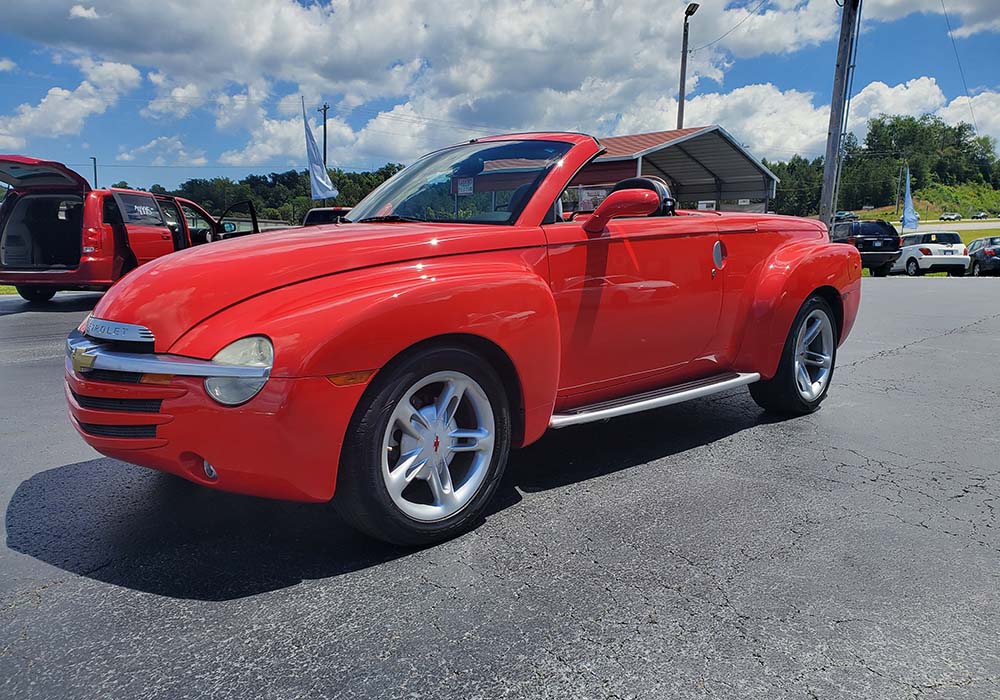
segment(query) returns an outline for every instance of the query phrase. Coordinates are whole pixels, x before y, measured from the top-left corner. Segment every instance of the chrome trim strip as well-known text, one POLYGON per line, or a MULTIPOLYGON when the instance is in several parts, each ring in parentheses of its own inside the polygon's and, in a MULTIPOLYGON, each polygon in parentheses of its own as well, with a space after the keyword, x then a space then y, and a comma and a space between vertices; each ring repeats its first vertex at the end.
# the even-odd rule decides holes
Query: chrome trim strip
POLYGON ((141 325, 129 324, 106 320, 91 316, 87 322, 86 335, 95 338, 115 341, 151 343, 155 341, 154 334, 149 329, 141 325))
POLYGON ((691 389, 654 397, 605 409, 588 412, 584 409, 581 413, 567 414, 554 414, 550 420, 549 427, 554 429, 603 420, 671 405, 710 395, 758 381, 761 376, 757 373, 740 373, 736 377, 691 389))
POLYGON ((66 340, 66 354, 71 366, 78 371, 82 367, 112 371, 202 377, 222 377, 252 379, 268 379, 272 369, 268 367, 260 367, 229 365, 175 355, 161 354, 128 353, 109 350, 85 337, 80 331, 74 330, 66 340))

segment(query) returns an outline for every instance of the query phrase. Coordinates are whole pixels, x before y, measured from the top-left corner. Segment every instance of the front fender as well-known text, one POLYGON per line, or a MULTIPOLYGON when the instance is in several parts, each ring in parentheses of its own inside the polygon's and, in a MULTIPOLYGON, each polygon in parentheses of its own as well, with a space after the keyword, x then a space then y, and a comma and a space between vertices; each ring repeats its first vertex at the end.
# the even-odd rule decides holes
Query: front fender
POLYGON ((555 301, 543 276, 545 262, 543 249, 525 249, 430 259, 351 271, 286 287, 247 300, 218 313, 183 335, 170 349, 171 353, 208 359, 234 339, 254 334, 266 334, 275 343, 274 377, 312 377, 379 369, 399 354, 417 343, 443 335, 462 334, 477 336, 495 344, 510 358, 519 379, 524 411, 524 442, 531 442, 544 432, 553 408, 559 376, 560 345, 555 301))
POLYGON ((842 308, 842 318, 839 341, 843 343, 852 328, 860 300, 861 261, 859 252, 852 246, 830 243, 817 245, 813 240, 779 248, 764 266, 753 294, 745 334, 734 364, 735 370, 760 373, 765 380, 774 376, 791 326, 798 311, 809 296, 818 290, 828 287, 836 293, 842 308))

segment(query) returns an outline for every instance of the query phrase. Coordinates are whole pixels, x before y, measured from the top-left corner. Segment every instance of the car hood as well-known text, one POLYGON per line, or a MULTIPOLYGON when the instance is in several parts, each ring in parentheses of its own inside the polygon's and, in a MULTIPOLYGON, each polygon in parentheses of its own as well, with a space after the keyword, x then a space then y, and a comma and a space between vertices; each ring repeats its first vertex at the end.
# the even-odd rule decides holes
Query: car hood
POLYGON ((468 224, 393 223, 389 224, 346 224, 279 230, 199 246, 159 258, 131 272, 108 291, 92 313, 97 318, 142 325, 154 332, 156 352, 165 352, 188 330, 224 309, 249 298, 293 284, 356 269, 426 258, 542 244, 542 230, 508 226, 468 224))

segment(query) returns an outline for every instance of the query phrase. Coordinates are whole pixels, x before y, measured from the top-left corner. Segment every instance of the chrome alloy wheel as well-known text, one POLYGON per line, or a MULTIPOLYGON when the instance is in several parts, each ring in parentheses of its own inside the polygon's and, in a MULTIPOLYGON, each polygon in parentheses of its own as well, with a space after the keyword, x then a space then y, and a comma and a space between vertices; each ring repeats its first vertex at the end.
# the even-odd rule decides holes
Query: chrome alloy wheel
POLYGON ((484 482, 493 457, 495 429, 494 413, 486 393, 474 379, 460 372, 443 371, 428 375, 411 386, 398 402, 390 418, 383 437, 381 469, 385 485, 395 505, 407 516, 417 521, 432 522, 443 520, 459 512, 470 503, 484 482))
POLYGON ((794 368, 797 389, 802 399, 811 402, 821 396, 829 381, 833 369, 834 345, 834 333, 830 317, 822 309, 814 309, 806 317, 800 327, 795 346, 794 368))

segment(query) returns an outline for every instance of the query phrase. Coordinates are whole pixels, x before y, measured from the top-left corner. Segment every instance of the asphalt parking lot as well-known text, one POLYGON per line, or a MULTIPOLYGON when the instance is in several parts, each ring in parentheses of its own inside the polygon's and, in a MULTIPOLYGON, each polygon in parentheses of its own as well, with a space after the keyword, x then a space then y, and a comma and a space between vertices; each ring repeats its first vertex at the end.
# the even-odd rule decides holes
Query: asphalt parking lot
POLYGON ((60 295, 49 311, 32 310, 17 297, 0 297, 0 506, 5 514, 0 549, 0 698, 414 698, 1000 698, 1000 443, 996 420, 1000 413, 1000 279, 865 279, 861 318, 839 358, 831 396, 818 414, 781 423, 761 414, 745 390, 593 426, 551 433, 535 446, 514 455, 496 506, 478 529, 454 541, 423 551, 394 550, 348 531, 324 507, 273 502, 218 493, 97 455, 79 440, 66 419, 62 391, 63 338, 96 301, 96 295, 60 295))

